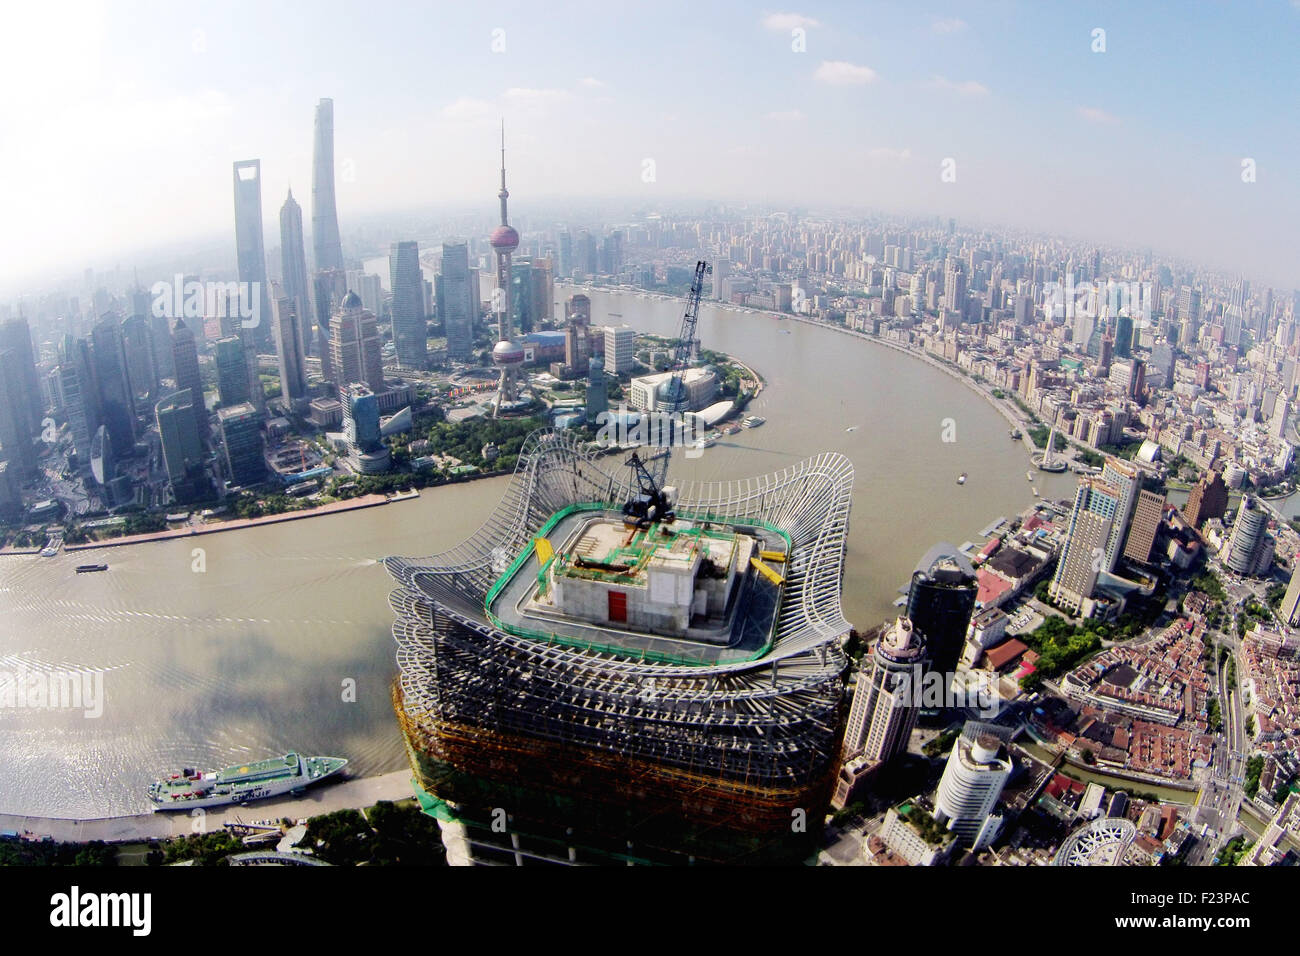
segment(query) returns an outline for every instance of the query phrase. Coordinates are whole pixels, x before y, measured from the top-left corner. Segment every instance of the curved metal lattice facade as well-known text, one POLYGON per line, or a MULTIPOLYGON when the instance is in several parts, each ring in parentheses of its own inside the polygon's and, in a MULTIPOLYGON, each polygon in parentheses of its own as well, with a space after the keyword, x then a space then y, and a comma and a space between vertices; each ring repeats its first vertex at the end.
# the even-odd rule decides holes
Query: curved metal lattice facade
POLYGON ((1122 818, 1101 817, 1072 832, 1059 849, 1052 864, 1058 866, 1114 866, 1123 864, 1126 851, 1137 835, 1136 826, 1129 820, 1122 818))
POLYGON ((678 511, 738 523, 764 521, 789 534, 793 546, 772 644, 758 659, 699 665, 643 660, 596 649, 548 643, 508 633, 489 624, 483 610, 486 592, 553 513, 578 502, 607 502, 616 509, 634 491, 629 475, 603 469, 597 451, 562 432, 543 429, 528 436, 502 503, 477 533, 458 547, 434 557, 384 559, 398 585, 391 595, 400 675, 394 698, 418 775, 448 800, 464 799, 453 783, 457 774, 535 785, 547 791, 624 803, 666 801, 707 814, 732 814, 742 827, 790 826, 790 807, 811 808, 825 801, 843 720, 844 637, 850 629, 841 609, 840 589, 852 485, 852 464, 840 454, 819 455, 775 474, 731 482, 685 484, 678 495, 678 511), (439 780, 432 766, 450 771, 439 780))

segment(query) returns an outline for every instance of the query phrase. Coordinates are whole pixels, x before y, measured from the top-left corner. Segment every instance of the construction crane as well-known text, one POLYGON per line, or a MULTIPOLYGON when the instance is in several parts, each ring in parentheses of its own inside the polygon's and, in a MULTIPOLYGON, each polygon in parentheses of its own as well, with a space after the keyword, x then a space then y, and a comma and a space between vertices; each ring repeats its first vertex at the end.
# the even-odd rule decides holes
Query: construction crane
POLYGON ((671 490, 664 487, 673 439, 672 429, 675 415, 687 407, 684 373, 698 350, 697 328, 699 309, 705 276, 711 274, 713 268, 701 259, 697 264, 680 330, 674 349, 671 365, 672 377, 660 387, 655 399, 656 412, 665 411, 671 414, 659 420, 659 427, 650 431, 657 439, 658 450, 644 459, 635 450, 626 463, 632 470, 637 493, 625 503, 623 510, 625 524, 645 529, 655 522, 671 522, 675 519, 671 490))

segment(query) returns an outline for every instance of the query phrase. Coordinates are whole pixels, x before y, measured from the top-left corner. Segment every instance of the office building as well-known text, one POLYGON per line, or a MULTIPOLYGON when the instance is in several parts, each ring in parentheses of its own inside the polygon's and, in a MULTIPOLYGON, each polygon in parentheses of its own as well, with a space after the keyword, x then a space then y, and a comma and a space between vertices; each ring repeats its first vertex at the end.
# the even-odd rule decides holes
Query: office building
POLYGON ((1235 519, 1227 546, 1225 562, 1232 571, 1244 575, 1253 575, 1260 572, 1259 566, 1263 558, 1267 536, 1268 514, 1252 497, 1246 496, 1242 500, 1235 519))
POLYGON ((1300 627, 1300 563, 1297 563, 1293 570, 1284 596, 1277 613, 1284 623, 1291 627, 1300 627))
POLYGON ((910 579, 905 615, 924 638, 928 655, 927 670, 943 674, 953 673, 960 658, 970 620, 978 594, 978 582, 970 560, 949 543, 940 543, 925 553, 910 579))
POLYGON ((1007 729, 996 725, 971 721, 966 723, 958 740, 954 745, 940 782, 936 796, 934 818, 958 835, 961 844, 975 852, 990 844, 1001 830, 1002 818, 993 812, 1013 769, 1007 746, 1009 735, 1007 729))
POLYGON ((1132 357, 1132 348, 1134 325, 1133 320, 1130 316, 1122 315, 1117 317, 1114 350, 1114 355, 1119 358, 1128 359, 1132 357))
POLYGON ((127 373, 122 332, 118 317, 112 313, 105 313, 91 331, 92 351, 99 394, 99 405, 103 424, 107 426, 112 442, 113 453, 119 459, 130 457, 134 446, 136 408, 127 373))
POLYGON ((883 766, 905 751, 920 711, 921 678, 925 656, 925 639, 906 617, 899 617, 872 646, 861 662, 849 713, 842 750, 844 760, 838 778, 831 806, 841 808, 855 802, 864 784, 883 766))
POLYGON ((322 373, 326 380, 334 381, 330 342, 332 330, 332 317, 337 312, 348 292, 345 272, 333 269, 313 272, 312 281, 316 328, 316 336, 312 346, 313 352, 321 358, 322 373))
POLYGON ((1144 490, 1139 492, 1123 553, 1127 559, 1143 564, 1148 562, 1162 518, 1166 498, 1164 494, 1144 490))
POLYGON ((398 367, 409 369, 424 369, 427 365, 427 330, 424 307, 424 285, 419 256, 418 242, 413 241, 393 242, 390 249, 391 321, 392 331, 398 367))
POLYGON ((606 327, 604 344, 605 350, 604 368, 607 374, 625 374, 631 371, 634 366, 635 336, 635 330, 626 325, 606 327))
POLYGON ((129 388, 136 403, 147 402, 159 394, 159 378, 156 369, 152 326, 144 315, 137 314, 127 317, 121 324, 124 354, 129 388))
POLYGON ((247 329, 254 344, 269 341, 269 292, 267 285, 262 213, 260 160, 235 161, 233 168, 234 198, 238 277, 241 284, 237 309, 232 310, 228 302, 226 315, 238 319, 242 327, 247 329))
POLYGON ((352 290, 343 298, 339 311, 332 317, 330 325, 330 347, 332 380, 342 395, 342 388, 354 382, 364 382, 376 393, 384 390, 382 363, 382 343, 374 314, 364 310, 359 296, 352 290))
POLYGON ((301 206, 293 199, 291 188, 280 212, 281 259, 282 265, 282 288, 275 298, 284 297, 291 301, 300 327, 298 337, 301 344, 300 355, 306 355, 304 350, 313 342, 313 317, 311 307, 311 289, 306 259, 301 206))
POLYGON ((24 404, 26 408, 26 426, 30 435, 35 435, 40 431, 43 414, 37 371, 36 353, 32 341, 29 325, 25 318, 19 317, 0 321, 0 350, 11 349, 15 352, 17 366, 23 385, 24 404))
POLYGON ((349 463, 359 474, 378 474, 388 470, 391 464, 389 448, 382 442, 379 406, 374 392, 365 383, 350 383, 341 390, 341 402, 343 409, 343 428, 351 449, 349 463))
POLYGON ((589 369, 589 380, 586 392, 586 420, 588 424, 596 424, 602 416, 608 414, 608 388, 607 379, 600 359, 591 358, 589 369))
POLYGON ((1091 616, 1097 604, 1092 599, 1101 571, 1106 570, 1106 550, 1120 507, 1120 492, 1099 478, 1085 478, 1080 480, 1071 512, 1065 540, 1049 590, 1051 599, 1070 612, 1091 616))
POLYGON ((565 365, 572 370, 574 374, 580 375, 589 367, 590 359, 590 351, 589 328, 586 318, 579 314, 570 318, 565 334, 565 365))
POLYGON ((261 430, 263 416, 249 402, 219 409, 217 415, 223 447, 226 474, 231 486, 246 487, 261 482, 267 473, 263 452, 261 430))
POLYGON ((301 297, 292 298, 285 294, 277 296, 274 308, 274 338, 279 370, 282 397, 289 407, 308 398, 308 386, 302 334, 302 327, 297 310, 302 301, 301 297))
MULTIPOLYGON (((355 281, 354 287, 360 297, 364 308, 378 316, 382 314, 384 301, 384 291, 381 275, 357 271, 349 274, 355 281)), ((426 309, 425 316, 429 314, 426 309)))
POLYGON ((95 421, 93 407, 89 401, 86 365, 80 354, 80 344, 69 335, 65 335, 59 350, 59 364, 56 369, 64 402, 63 411, 67 421, 78 468, 88 468, 91 438, 95 421))
POLYGON ((210 488, 205 471, 205 451, 199 415, 189 390, 185 389, 164 397, 155 405, 155 418, 160 437, 164 464, 175 502, 188 503, 202 497, 210 488))
POLYGON ((206 408, 203 398, 203 389, 195 335, 182 318, 177 318, 171 337, 173 361, 177 390, 190 390, 201 419, 206 418, 206 408))
POLYGON ((314 272, 336 270, 341 273, 345 269, 342 251, 335 196, 334 131, 333 101, 329 98, 322 98, 315 109, 312 196, 312 212, 314 260, 314 272))
POLYGON ((443 243, 440 272, 436 278, 436 297, 437 320, 443 327, 447 342, 448 357, 453 360, 463 362, 471 358, 474 335, 474 321, 478 313, 478 300, 477 281, 472 281, 469 265, 468 244, 464 241, 443 243))
POLYGON ((1187 520, 1193 527, 1200 529, 1206 521, 1216 518, 1221 518, 1225 515, 1229 498, 1229 490, 1219 470, 1211 470, 1194 485, 1189 493, 1185 514, 1187 520))
POLYGON ((887 810, 878 835, 888 849, 911 866, 936 866, 945 864, 957 847, 957 836, 950 832, 933 833, 935 826, 929 810, 918 800, 909 800, 887 810))
POLYGON ((20 354, 13 348, 0 349, 0 459, 9 462, 9 478, 21 485, 35 477, 37 470, 37 455, 30 428, 29 404, 26 398, 26 379, 20 354))
POLYGON ((228 336, 218 340, 214 345, 219 400, 224 407, 251 401, 252 397, 244 342, 237 336, 228 336))
POLYGON ((1113 457, 1106 457, 1100 478, 1104 483, 1118 492, 1118 501, 1114 517, 1104 549, 1104 559, 1101 570, 1111 573, 1117 565, 1130 519, 1136 504, 1142 481, 1141 472, 1129 462, 1113 457))

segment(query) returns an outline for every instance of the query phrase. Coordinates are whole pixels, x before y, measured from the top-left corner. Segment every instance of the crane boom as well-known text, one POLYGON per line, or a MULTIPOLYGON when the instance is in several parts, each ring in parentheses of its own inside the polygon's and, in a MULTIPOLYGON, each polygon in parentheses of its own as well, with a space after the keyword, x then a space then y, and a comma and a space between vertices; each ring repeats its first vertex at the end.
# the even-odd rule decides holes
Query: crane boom
MULTIPOLYGON (((674 349, 671 366, 672 376, 666 386, 665 400, 662 404, 662 411, 670 413, 669 422, 675 421, 676 416, 688 407, 684 377, 692 359, 698 354, 697 324, 705 276, 712 272, 712 267, 701 259, 697 264, 687 301, 687 305, 674 349)), ((652 475, 661 487, 666 477, 673 439, 671 426, 659 428, 662 450, 652 458, 653 468, 652 475)))
POLYGON ((705 276, 712 272, 711 266, 701 259, 697 263, 671 365, 672 376, 664 387, 662 397, 656 400, 656 414, 660 415, 657 428, 650 430, 655 439, 656 450, 644 459, 635 451, 626 463, 633 469, 633 483, 638 487, 638 494, 624 506, 625 521, 644 527, 652 520, 673 521, 672 502, 666 499, 663 492, 671 451, 675 416, 687 407, 684 374, 694 356, 698 354, 697 324, 705 276))

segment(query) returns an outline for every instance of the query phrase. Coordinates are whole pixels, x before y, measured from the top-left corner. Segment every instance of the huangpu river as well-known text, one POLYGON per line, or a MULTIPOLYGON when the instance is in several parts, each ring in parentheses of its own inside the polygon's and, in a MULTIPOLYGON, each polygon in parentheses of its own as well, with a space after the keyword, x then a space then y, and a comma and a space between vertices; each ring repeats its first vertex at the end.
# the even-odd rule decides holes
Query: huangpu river
MULTIPOLYGON (((82 710, 0 707, 0 812, 88 817, 145 811, 147 783, 182 766, 210 769, 290 750, 347 757, 351 774, 364 775, 400 769, 405 760, 388 690, 396 669, 387 597, 392 583, 377 560, 388 554, 427 555, 453 546, 474 532, 501 496, 507 478, 424 490, 421 500, 239 531, 76 554, 0 558, 0 672, 102 672, 102 715, 89 717, 82 710), (106 573, 76 575, 77 563, 105 561, 106 573)), ((921 555, 936 541, 972 541, 992 520, 1019 512, 1031 502, 1026 449, 1008 438, 1008 423, 961 381, 882 345, 777 317, 703 304, 699 332, 704 347, 729 353, 762 373, 768 385, 748 411, 766 418, 766 425, 724 437, 695 461, 675 455, 670 480, 742 478, 777 470, 822 451, 842 451, 855 465, 854 499, 844 585, 845 615, 859 628, 871 627, 897 611, 891 606, 921 555)), ((584 289, 591 297, 594 324, 626 323, 642 331, 674 337, 680 325, 683 302, 584 289)), ((1047 497, 1069 497, 1075 478, 1035 472, 1034 485, 1047 497)), ((557 298, 576 290, 558 285, 557 298)))

